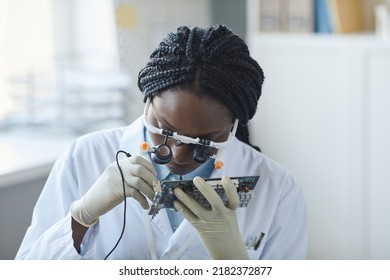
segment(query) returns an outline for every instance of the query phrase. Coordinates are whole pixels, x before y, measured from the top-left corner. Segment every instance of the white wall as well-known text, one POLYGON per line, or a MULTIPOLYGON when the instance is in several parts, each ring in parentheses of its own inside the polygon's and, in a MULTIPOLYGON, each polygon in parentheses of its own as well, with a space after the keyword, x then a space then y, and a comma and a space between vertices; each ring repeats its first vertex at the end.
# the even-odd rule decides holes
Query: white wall
POLYGON ((367 255, 373 258, 379 258, 390 259, 390 205, 389 201, 390 197, 390 177, 388 174, 390 166, 390 128, 389 124, 390 116, 390 80, 389 76, 390 70, 390 41, 387 49, 369 52, 366 57, 367 63, 366 73, 367 77, 366 89, 368 94, 364 100, 366 111, 364 115, 367 120, 365 130, 365 147, 363 161, 363 169, 366 175, 363 182, 366 187, 365 191, 363 195, 367 204, 366 209, 367 215, 367 219, 364 225, 365 233, 367 237, 365 251, 367 255))
POLYGON ((387 170, 390 165, 390 150, 388 145, 390 133, 387 123, 390 118, 389 108, 390 102, 390 85, 387 73, 390 73, 390 43, 380 41, 372 36, 336 36, 324 37, 312 35, 302 36, 260 35, 251 38, 250 43, 252 53, 263 67, 266 78, 258 112, 251 125, 253 141, 259 144, 265 153, 286 166, 293 172, 304 191, 307 200, 309 219, 309 259, 363 259, 390 258, 390 226, 390 209, 386 201, 390 194, 387 170))

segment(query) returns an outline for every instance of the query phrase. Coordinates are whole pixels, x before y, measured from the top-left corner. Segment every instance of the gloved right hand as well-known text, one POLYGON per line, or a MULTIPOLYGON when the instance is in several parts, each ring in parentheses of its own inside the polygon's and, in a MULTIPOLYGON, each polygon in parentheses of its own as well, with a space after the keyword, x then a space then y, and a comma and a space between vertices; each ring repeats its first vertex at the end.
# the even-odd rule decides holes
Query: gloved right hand
POLYGON ((236 210, 239 204, 239 197, 237 193, 237 188, 229 177, 225 176, 222 179, 222 184, 229 202, 225 205, 220 197, 210 184, 200 177, 194 177, 193 182, 196 187, 208 201, 213 208, 210 210, 206 209, 196 200, 179 188, 172 190, 178 199, 173 202, 176 209, 183 214, 186 218, 194 227, 198 231, 203 243, 210 255, 214 259, 249 259, 248 253, 240 233, 237 219, 236 210))
MULTIPOLYGON (((123 187, 121 175, 116 162, 112 162, 102 174, 89 190, 78 200, 72 203, 70 207, 71 215, 77 222, 86 227, 89 227, 95 224, 100 216, 106 213, 119 204, 124 200, 123 193, 123 187)), ((135 156, 118 161, 122 170, 125 181, 125 189, 127 197, 132 197, 139 202, 144 209, 148 209, 149 205, 146 199, 146 197, 153 201, 154 192, 153 187, 153 181, 157 181, 156 172, 152 164, 141 156, 135 156)))

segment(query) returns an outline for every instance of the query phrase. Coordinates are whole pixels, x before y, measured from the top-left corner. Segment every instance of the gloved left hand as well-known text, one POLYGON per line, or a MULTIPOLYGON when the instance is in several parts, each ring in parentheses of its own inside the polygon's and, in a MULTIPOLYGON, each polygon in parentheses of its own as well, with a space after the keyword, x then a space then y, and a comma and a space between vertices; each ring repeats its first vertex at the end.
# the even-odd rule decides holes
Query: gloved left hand
POLYGON ((212 206, 211 210, 206 209, 202 205, 189 195, 185 193, 179 188, 174 188, 174 193, 177 198, 174 204, 177 210, 183 214, 186 218, 195 228, 198 232, 208 252, 213 259, 249 259, 248 254, 240 234, 237 221, 236 210, 238 206, 239 200, 236 188, 230 178, 226 176, 222 178, 222 184, 228 199, 226 206, 215 190, 205 181, 200 177, 195 177, 193 181, 195 185, 212 206))

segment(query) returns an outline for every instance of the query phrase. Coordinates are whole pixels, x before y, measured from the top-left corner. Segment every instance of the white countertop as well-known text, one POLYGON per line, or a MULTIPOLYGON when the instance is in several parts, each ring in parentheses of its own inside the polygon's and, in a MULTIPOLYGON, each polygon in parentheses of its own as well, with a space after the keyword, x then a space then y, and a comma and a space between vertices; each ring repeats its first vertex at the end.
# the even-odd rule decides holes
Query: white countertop
POLYGON ((35 179, 41 178, 48 175, 55 160, 68 148, 70 143, 78 136, 50 131, 46 131, 30 129, 20 129, 11 131, 4 130, 0 130, 0 188, 8 187, 16 184, 25 183, 35 179))

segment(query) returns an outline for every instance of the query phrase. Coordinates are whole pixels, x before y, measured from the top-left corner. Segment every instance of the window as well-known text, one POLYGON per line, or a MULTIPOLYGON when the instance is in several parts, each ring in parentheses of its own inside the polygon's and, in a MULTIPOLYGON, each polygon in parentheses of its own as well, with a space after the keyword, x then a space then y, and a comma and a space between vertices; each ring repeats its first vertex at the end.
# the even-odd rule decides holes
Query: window
POLYGON ((180 25, 209 25, 208 0, 197 1, 189 0, 148 0, 82 0, 0 0, 0 128, 20 126, 45 126, 69 129, 78 133, 82 133, 103 128, 127 124, 142 114, 142 96, 135 84, 139 70, 145 65, 152 50, 168 31, 173 31, 180 25))

